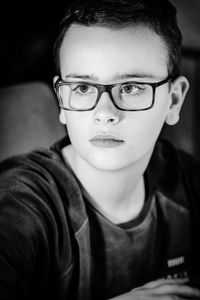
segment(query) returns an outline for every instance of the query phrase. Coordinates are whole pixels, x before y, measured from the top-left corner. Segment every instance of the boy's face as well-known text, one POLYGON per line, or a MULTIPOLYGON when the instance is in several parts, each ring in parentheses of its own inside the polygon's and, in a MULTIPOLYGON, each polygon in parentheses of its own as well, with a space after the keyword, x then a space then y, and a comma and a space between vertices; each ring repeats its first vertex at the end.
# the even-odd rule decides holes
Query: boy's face
MULTIPOLYGON (((60 53, 60 60, 62 79, 69 82, 72 81, 90 82, 104 84, 109 84, 134 80, 144 82, 157 82, 165 79, 168 75, 168 54, 166 45, 162 38, 151 30, 143 26, 129 27, 122 29, 110 29, 103 27, 90 27, 74 25, 67 32, 62 45, 60 53)), ((103 93, 98 104, 94 110, 82 112, 65 111, 61 109, 60 118, 61 122, 67 125, 68 132, 77 157, 82 160, 101 170, 106 170, 115 171, 126 167, 136 163, 150 156, 161 129, 170 111, 172 102, 172 96, 169 89, 168 83, 161 86, 156 89, 155 101, 153 108, 145 111, 122 111, 117 109, 111 101, 107 93, 103 93), (100 136, 100 141, 92 141, 96 136, 100 136), (117 141, 108 140, 111 135, 117 141), (104 134, 108 139, 104 142, 104 134)))

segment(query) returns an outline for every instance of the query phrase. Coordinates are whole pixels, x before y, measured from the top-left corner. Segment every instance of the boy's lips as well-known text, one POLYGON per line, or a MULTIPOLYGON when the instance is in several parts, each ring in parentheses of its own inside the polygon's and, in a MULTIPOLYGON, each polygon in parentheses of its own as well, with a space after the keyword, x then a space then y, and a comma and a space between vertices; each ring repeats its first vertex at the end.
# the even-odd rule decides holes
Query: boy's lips
POLYGON ((111 148, 119 146, 123 144, 124 142, 124 141, 113 135, 106 134, 104 135, 100 134, 91 138, 90 141, 92 145, 97 147, 104 148, 111 148))

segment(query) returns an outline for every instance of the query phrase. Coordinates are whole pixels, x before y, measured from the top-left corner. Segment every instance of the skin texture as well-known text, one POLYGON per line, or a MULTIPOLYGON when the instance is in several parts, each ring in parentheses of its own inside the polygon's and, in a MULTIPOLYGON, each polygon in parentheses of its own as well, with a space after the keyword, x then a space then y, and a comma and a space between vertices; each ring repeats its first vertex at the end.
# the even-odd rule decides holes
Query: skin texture
MULTIPOLYGON (((168 84, 157 88, 155 105, 151 110, 138 112, 128 112, 120 111, 114 107, 109 98, 108 94, 104 93, 98 105, 93 111, 85 112, 71 112, 61 111, 60 119, 62 123, 67 125, 69 135, 79 159, 84 160, 92 166, 98 169, 111 171, 129 167, 139 161, 148 159, 165 120, 169 118, 172 99, 168 84), (121 147, 108 149, 93 147, 89 141, 95 134, 113 134, 124 142, 121 147)), ((155 33, 149 29, 143 27, 129 28, 118 30, 106 29, 108 28, 77 26, 73 25, 67 33, 63 42, 60 55, 61 59, 61 72, 63 80, 71 74, 93 76, 97 77, 92 82, 107 84, 124 81, 127 79, 119 80, 116 78, 127 74, 137 74, 131 79, 136 79, 153 82, 160 81, 168 76, 168 58, 166 46, 160 37, 155 33), (141 79, 136 77, 139 74, 143 75, 141 79)), ((169 122, 174 123, 178 120, 178 116, 171 116, 169 122)), ((80 80, 72 77, 67 78, 68 81, 75 81, 80 80)))
MULTIPOLYGON (((68 161, 90 196, 93 205, 114 223, 127 221, 135 217, 140 211, 144 203, 145 191, 143 175, 164 122, 173 125, 178 122, 180 110, 189 86, 187 79, 181 76, 172 83, 157 87, 154 107, 146 111, 133 112, 121 111, 114 107, 107 93, 103 94, 98 104, 94 110, 85 112, 60 111, 60 122, 67 126, 68 133, 72 144, 63 149, 63 157, 68 161), (99 134, 110 134, 123 141, 119 146, 110 148, 93 146, 90 139, 99 134)), ((65 35, 60 52, 60 66, 62 79, 66 81, 83 81, 104 84, 110 84, 132 80, 151 82, 158 82, 168 77, 168 54, 165 42, 153 31, 143 26, 131 27, 116 30, 103 27, 89 27, 77 25, 72 25, 65 35), (126 77, 132 73, 132 77, 126 77)), ((135 299, 139 300, 154 299, 164 300, 171 299, 197 299, 200 295, 199 290, 189 287, 187 279, 181 280, 175 280, 159 279, 115 298, 117 300, 124 300, 135 299)))

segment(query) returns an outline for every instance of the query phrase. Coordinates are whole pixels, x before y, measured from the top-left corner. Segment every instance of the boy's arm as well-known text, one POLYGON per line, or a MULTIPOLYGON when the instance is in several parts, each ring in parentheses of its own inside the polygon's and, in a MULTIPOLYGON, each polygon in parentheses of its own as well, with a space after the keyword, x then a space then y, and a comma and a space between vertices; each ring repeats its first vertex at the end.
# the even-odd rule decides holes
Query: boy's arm
POLYGON ((159 279, 148 283, 141 287, 136 288, 125 294, 116 297, 108 300, 158 300, 189 299, 200 299, 200 290, 196 288, 192 287, 188 285, 188 279, 159 279))
POLYGON ((181 150, 179 152, 179 158, 183 176, 183 179, 185 187, 189 202, 189 206, 191 218, 191 262, 190 281, 192 285, 200 288, 200 260, 199 256, 200 250, 200 235, 197 229, 200 225, 200 184, 199 186, 200 180, 200 160, 181 150))
POLYGON ((24 299, 24 296, 27 289, 27 285, 26 283, 21 276, 17 271, 14 266, 11 265, 1 254, 0 257, 0 297, 1 299, 12 300, 19 299, 18 296, 21 299, 24 299))
POLYGON ((48 287, 50 264, 51 257, 50 252, 51 251, 49 241, 49 229, 45 220, 49 216, 43 211, 42 213, 33 203, 37 201, 36 196, 26 192, 14 192, 7 191, 3 193, 0 192, 0 299, 12 300, 19 299, 27 299, 32 291, 37 294, 36 298, 44 294, 44 290, 49 291, 52 286, 48 287))
MULTIPOLYGON (((30 281, 32 268, 33 268, 35 255, 37 246, 34 243, 34 232, 31 219, 24 211, 19 209, 14 201, 9 197, 4 197, 1 193, 0 198, 0 299, 12 300, 17 299, 23 299, 28 289, 30 281)), ((7 195, 9 195, 8 191, 7 195)))

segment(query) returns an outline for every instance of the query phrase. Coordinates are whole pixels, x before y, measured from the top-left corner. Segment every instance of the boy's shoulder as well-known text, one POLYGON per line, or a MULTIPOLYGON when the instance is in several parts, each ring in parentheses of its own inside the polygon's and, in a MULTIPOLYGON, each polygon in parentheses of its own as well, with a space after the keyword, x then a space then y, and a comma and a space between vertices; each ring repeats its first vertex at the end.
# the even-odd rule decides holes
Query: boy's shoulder
POLYGON ((52 196, 52 199, 55 198, 55 194, 59 194, 62 189, 67 195, 71 190, 75 190, 78 188, 71 171, 69 167, 67 167, 63 160, 61 153, 59 149, 56 150, 57 144, 56 142, 51 148, 38 148, 26 153, 12 156, 0 162, 0 186, 1 200, 4 195, 12 197, 19 195, 21 199, 23 194, 32 195, 43 195, 42 197, 46 199, 47 193, 52 196))
POLYGON ((177 147, 168 140, 166 139, 160 138, 156 146, 156 151, 157 155, 159 155, 161 160, 165 161, 168 165, 172 167, 176 167, 181 168, 181 170, 185 172, 186 171, 194 175, 196 174, 193 173, 198 172, 196 175, 200 176, 200 160, 194 155, 186 150, 177 147))
POLYGON ((7 158, 0 162, 0 176, 3 182, 6 178, 10 180, 12 178, 21 179, 26 177, 27 178, 31 177, 36 176, 35 179, 43 176, 44 177, 47 173, 47 169, 52 168, 54 164, 54 160, 58 161, 53 152, 47 149, 41 149, 34 150, 27 153, 15 155, 12 156, 7 158))
POLYGON ((169 140, 163 139, 159 139, 155 147, 150 163, 150 168, 158 180, 164 182, 170 189, 177 187, 180 182, 183 185, 187 192, 190 198, 197 196, 200 198, 200 184, 199 186, 200 178, 200 162, 198 158, 190 153, 173 145, 169 140))
POLYGON ((59 170, 65 169, 66 172, 66 167, 62 158, 61 151, 61 147, 63 143, 63 139, 54 144, 49 148, 37 148, 25 153, 14 155, 5 159, 0 162, 0 176, 10 176, 15 174, 19 174, 26 173, 26 175, 36 173, 41 176, 47 173, 51 173, 53 174, 59 170))

